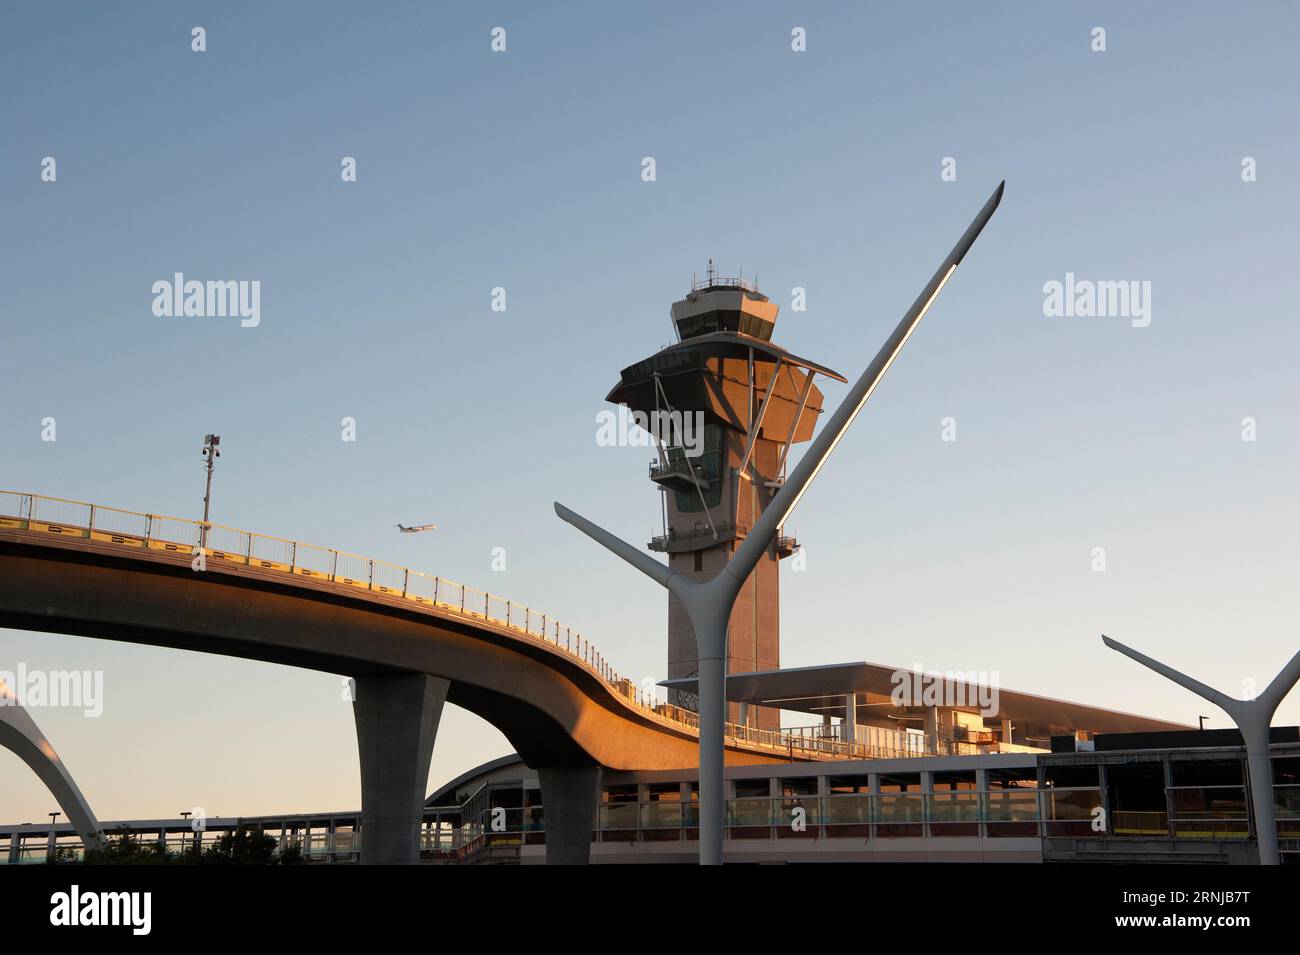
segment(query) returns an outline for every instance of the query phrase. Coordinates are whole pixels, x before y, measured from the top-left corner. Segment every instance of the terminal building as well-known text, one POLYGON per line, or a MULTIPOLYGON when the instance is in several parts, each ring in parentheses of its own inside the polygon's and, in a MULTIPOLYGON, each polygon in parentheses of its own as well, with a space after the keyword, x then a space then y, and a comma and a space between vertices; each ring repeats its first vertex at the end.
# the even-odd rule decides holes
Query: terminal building
MULTIPOLYGON (((787 765, 728 767, 725 860, 729 863, 859 862, 1155 862, 1251 864, 1257 861, 1244 752, 1236 730, 1101 734, 1087 741, 1064 735, 1053 740, 1054 751, 795 762, 787 765)), ((424 858, 474 863, 541 863, 544 859, 544 819, 536 775, 509 756, 452 781, 431 795, 425 819, 430 842, 424 858), (455 842, 433 850, 434 832, 455 842), (494 813, 505 829, 493 831, 494 813)), ((606 773, 593 838, 592 863, 695 862, 694 773, 606 773)), ((1300 864, 1300 729, 1286 726, 1273 729, 1274 790, 1283 863, 1300 864)))
MULTIPOLYGON (((1258 855, 1243 745, 1236 730, 1098 734, 1089 741, 1059 735, 1048 751, 806 760, 726 768, 727 824, 724 852, 727 863, 872 862, 1081 862, 1253 864, 1258 855)), ((442 786, 428 797, 419 839, 422 864, 542 864, 545 860, 545 812, 537 773, 514 755, 491 761, 442 786)), ((696 773, 683 772, 605 772, 591 838, 591 863, 692 863, 697 855, 696 773)), ((172 851, 184 851, 197 838, 208 844, 239 826, 258 828, 277 838, 282 846, 299 845, 308 862, 343 864, 359 862, 362 833, 357 810, 208 820, 200 833, 185 819, 104 821, 106 833, 126 828, 144 843, 159 842, 172 851)), ((1271 749, 1282 863, 1300 864, 1300 727, 1274 727, 1271 749)), ((80 849, 80 840, 69 823, 0 825, 0 863, 43 863, 56 848, 80 849)))
MULTIPOLYGON (((925 684, 940 700, 913 700, 897 691, 908 675, 914 690, 922 675, 868 662, 738 674, 728 678, 728 700, 738 708, 765 705, 778 712, 819 716, 822 720, 780 732, 730 723, 727 738, 772 749, 770 763, 726 766, 725 861, 731 863, 862 862, 1166 862, 1248 864, 1256 861, 1256 836, 1243 743, 1237 730, 1206 730, 944 677, 925 684)), ((543 864, 546 852, 546 811, 538 772, 513 755, 490 761, 437 788, 425 801, 419 859, 426 864, 543 864)), ((693 766, 676 771, 603 771, 591 837, 591 863, 689 863, 698 857, 698 772, 693 766)), ((178 852, 244 825, 261 829, 316 863, 357 863, 363 838, 358 809, 331 812, 208 819, 198 834, 188 819, 140 819, 101 823, 106 833, 125 828, 138 838, 178 852)), ((1272 729, 1273 790, 1282 863, 1300 864, 1300 727, 1272 729)), ((73 826, 44 822, 0 825, 0 863, 41 863, 58 848, 81 849, 73 826)), ((665 681, 688 694, 691 680, 665 681)))

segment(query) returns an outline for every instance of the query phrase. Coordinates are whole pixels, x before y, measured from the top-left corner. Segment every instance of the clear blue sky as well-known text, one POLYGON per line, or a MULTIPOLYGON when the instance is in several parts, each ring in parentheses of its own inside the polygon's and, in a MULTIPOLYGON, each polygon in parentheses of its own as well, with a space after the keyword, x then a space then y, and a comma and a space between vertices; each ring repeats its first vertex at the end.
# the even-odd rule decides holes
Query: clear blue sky
MULTIPOLYGON (((776 340, 856 377, 997 181, 1008 180, 1002 208, 788 525, 808 547, 808 571, 783 570, 783 663, 794 666, 851 660, 999 671, 1004 686, 1191 722, 1225 716, 1100 645, 1104 631, 1234 693, 1248 677, 1263 685, 1297 647, 1297 319, 1293 277, 1300 224, 1297 14, 1294 4, 742 4, 566 5, 300 4, 278 3, 7 4, 0 14, 0 357, 0 486, 160 513, 200 515, 202 434, 222 433, 214 520, 409 564, 543 608, 589 634, 616 668, 638 679, 665 675, 666 596, 553 517, 557 498, 633 541, 649 540, 659 515, 642 448, 599 448, 594 421, 619 370, 670 340, 667 308, 709 258, 758 278, 782 309, 776 340), (154 317, 150 285, 179 271, 192 278, 261 280, 261 324, 154 317), (1043 284, 1066 276, 1152 282, 1152 321, 1043 317, 1043 284), (438 522, 435 533, 398 537, 394 522, 438 522), (357 158, 359 182, 340 181, 341 157, 357 158), (489 51, 492 27, 507 28, 508 53, 489 51), (208 52, 190 51, 191 27, 206 27, 208 52), (507 288, 508 311, 489 310, 492 287, 507 288), (808 311, 789 310, 792 287, 807 288, 808 311), (1107 53, 1089 50, 1094 26, 1107 28, 1107 53), (57 183, 39 181, 44 156, 57 159, 57 183), (790 51, 793 27, 807 28, 807 53, 790 51), (357 419, 358 441, 340 441, 342 417, 357 419), (657 159, 657 182, 641 181, 641 157, 657 159), (957 419, 957 442, 939 440, 943 417, 957 419), (957 159, 957 182, 939 180, 944 156, 957 159), (1257 159, 1258 182, 1241 182, 1244 156, 1257 159), (1244 416, 1258 420, 1258 441, 1240 440, 1244 416), (491 548, 506 547, 507 571, 491 571, 491 548), (40 441, 45 416, 57 418, 57 442, 40 441), (1107 548, 1108 571, 1091 571, 1096 546, 1107 548)), ((102 817, 343 809, 360 804, 354 728, 336 676, 87 639, 0 630, 0 668, 103 669, 107 696, 100 720, 56 710, 35 713, 102 817)), ((489 725, 455 710, 444 715, 431 785, 510 748, 489 725)), ((8 752, 0 821, 40 819, 54 801, 8 752)), ((1300 693, 1277 719, 1300 722, 1300 693)))

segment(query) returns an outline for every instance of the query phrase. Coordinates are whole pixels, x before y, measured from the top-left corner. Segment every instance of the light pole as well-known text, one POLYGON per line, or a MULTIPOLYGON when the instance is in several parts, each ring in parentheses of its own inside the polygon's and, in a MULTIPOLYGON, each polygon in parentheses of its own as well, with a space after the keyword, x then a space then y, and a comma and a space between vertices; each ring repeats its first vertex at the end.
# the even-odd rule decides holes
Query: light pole
POLYGON ((729 618, 739 590, 848 428, 998 206, 1006 182, 998 186, 872 361, 856 382, 724 568, 711 580, 701 583, 685 577, 556 502, 556 514, 669 590, 679 601, 692 624, 697 644, 699 668, 698 684, 700 817, 699 824, 700 864, 722 864, 725 803, 723 792, 726 642, 729 618))
POLYGON ((57 852, 57 836, 55 832, 55 827, 57 818, 61 812, 47 812, 51 819, 51 825, 47 845, 47 857, 51 859, 56 858, 57 852))
POLYGON ((200 548, 206 548, 206 537, 209 523, 210 501, 211 488, 214 466, 214 458, 219 457, 220 436, 215 434, 206 434, 205 443, 201 453, 205 457, 206 483, 204 501, 203 519, 201 530, 200 548))
POLYGON ((1131 658, 1159 674, 1213 703, 1230 716, 1241 732, 1246 750, 1248 770, 1260 865, 1276 865, 1280 863, 1279 841, 1277 835, 1270 747, 1270 723, 1278 705, 1300 679, 1300 652, 1296 653, 1258 698, 1251 700, 1235 699, 1139 652, 1103 635, 1105 645, 1131 658))

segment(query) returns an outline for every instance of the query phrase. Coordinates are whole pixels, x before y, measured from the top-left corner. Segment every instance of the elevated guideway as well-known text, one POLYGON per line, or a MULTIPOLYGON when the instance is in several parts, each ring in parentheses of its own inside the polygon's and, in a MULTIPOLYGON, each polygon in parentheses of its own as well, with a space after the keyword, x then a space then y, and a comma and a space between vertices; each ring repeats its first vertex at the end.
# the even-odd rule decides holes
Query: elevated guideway
MULTIPOLYGON (((440 577, 333 549, 216 525, 19 492, 0 491, 0 627, 62 633, 215 653, 347 675, 356 679, 355 711, 362 764, 363 826, 370 826, 371 861, 403 861, 414 841, 438 717, 445 700, 478 714, 501 731, 559 799, 574 806, 576 831, 589 831, 601 769, 677 769, 698 762, 698 730, 693 712, 657 702, 616 671, 583 635, 533 608, 440 577), (391 841, 378 837, 384 827, 396 827, 391 841)), ((734 764, 871 756, 865 747, 730 726, 727 760, 734 764)), ((577 838, 559 857, 585 859, 587 843, 577 838)))
MULTIPOLYGON (((354 708, 362 782, 363 861, 414 861, 427 776, 442 705, 448 701, 476 713, 501 731, 539 777, 548 809, 547 856, 553 861, 586 861, 603 772, 679 771, 698 764, 699 731, 695 712, 658 701, 617 672, 582 634, 530 606, 412 569, 335 550, 212 524, 25 493, 0 490, 0 627, 71 634, 227 655, 347 675, 355 680, 354 708)), ((858 726, 856 734, 830 732, 856 726, 858 714, 888 698, 886 669, 859 663, 846 677, 835 667, 736 675, 729 683, 738 701, 784 701, 797 710, 810 687, 790 683, 818 677, 806 711, 826 714, 843 704, 840 724, 789 731, 725 723, 727 765, 922 757, 935 753, 914 734, 858 726), (746 687, 757 678, 774 686, 746 687)), ((1177 728, 1172 724, 1006 691, 1002 725, 1040 722, 1053 732, 1082 728, 1132 731, 1177 728)), ((947 750, 981 752, 1015 742, 1006 728, 1000 736, 947 750)))

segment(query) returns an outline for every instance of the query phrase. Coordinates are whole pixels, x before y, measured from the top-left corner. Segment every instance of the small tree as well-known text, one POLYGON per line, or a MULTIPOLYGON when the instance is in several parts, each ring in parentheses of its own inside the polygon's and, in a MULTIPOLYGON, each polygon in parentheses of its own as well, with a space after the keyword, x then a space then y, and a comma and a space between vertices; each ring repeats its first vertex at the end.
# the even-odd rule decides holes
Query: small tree
POLYGON ((168 859, 165 847, 160 843, 145 844, 127 827, 121 827, 108 833, 107 844, 100 848, 87 851, 84 860, 89 864, 134 865, 165 863, 168 859))
POLYGON ((58 847, 52 852, 47 855, 46 864, 66 864, 79 862, 76 852, 73 848, 67 846, 58 847))
POLYGON ((264 865, 273 863, 276 846, 276 840, 259 829, 254 830, 241 824, 236 830, 222 834, 205 852, 203 858, 205 863, 213 864, 264 865))
POLYGON ((302 842, 295 840, 290 842, 281 849, 279 856, 279 864, 284 865, 301 865, 306 864, 306 859, 303 852, 302 842))

